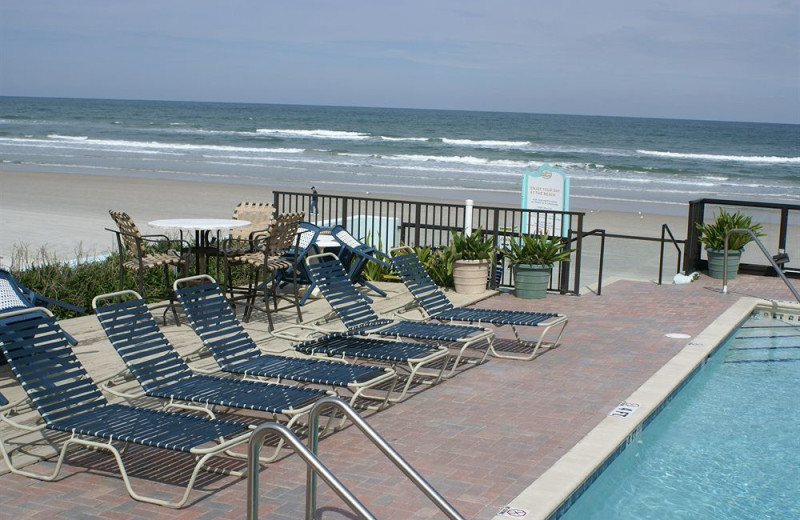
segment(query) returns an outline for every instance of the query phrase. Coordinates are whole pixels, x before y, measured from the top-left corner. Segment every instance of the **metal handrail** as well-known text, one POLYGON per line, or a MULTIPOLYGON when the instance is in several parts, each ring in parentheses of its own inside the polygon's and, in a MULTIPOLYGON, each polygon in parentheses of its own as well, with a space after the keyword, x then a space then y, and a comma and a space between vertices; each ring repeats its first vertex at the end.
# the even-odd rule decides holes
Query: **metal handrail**
POLYGON ((677 241, 675 238, 668 225, 666 223, 662 225, 660 253, 658 285, 661 285, 663 276, 664 249, 665 239, 665 233, 669 234, 672 243, 675 247, 678 255, 677 264, 677 272, 681 272, 682 257, 682 253, 677 241))
MULTIPOLYGON (((406 461, 359 415, 346 403, 333 396, 318 400, 312 407, 309 413, 310 432, 309 437, 309 450, 316 455, 318 450, 319 430, 319 416, 323 407, 337 407, 365 436, 369 440, 423 492, 450 520, 464 520, 464 518, 406 461)), ((309 464, 307 472, 306 520, 312 520, 316 513, 316 472, 309 464)))
MULTIPOLYGON (((306 463, 309 472, 315 474, 319 473, 325 481, 350 508, 361 518, 367 520, 377 520, 375 516, 350 492, 317 457, 311 450, 304 445, 290 429, 279 423, 269 422, 260 425, 252 433, 248 447, 248 463, 247 476, 248 480, 247 493, 247 520, 254 520, 258 519, 259 458, 258 454, 269 431, 274 431, 284 439, 306 463)), ((310 494, 307 489, 307 500, 310 494)), ((325 399, 337 399, 331 397, 325 399)))
POLYGON ((785 275, 780 267, 775 261, 766 248, 753 231, 749 229, 736 228, 729 231, 725 237, 723 263, 723 294, 727 294, 727 270, 729 245, 728 240, 731 234, 736 233, 743 233, 748 234, 759 247, 765 255, 778 275, 779 275, 798 301, 800 303, 800 295, 785 275))

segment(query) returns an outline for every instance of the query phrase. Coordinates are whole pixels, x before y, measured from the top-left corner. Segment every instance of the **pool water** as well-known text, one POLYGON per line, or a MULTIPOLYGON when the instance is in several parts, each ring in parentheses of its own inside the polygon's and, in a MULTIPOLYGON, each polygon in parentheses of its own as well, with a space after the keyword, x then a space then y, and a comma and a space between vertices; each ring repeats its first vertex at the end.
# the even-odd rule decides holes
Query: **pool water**
POLYGON ((563 515, 562 520, 610 519, 619 520, 708 519, 800 519, 800 323, 754 316, 741 326, 696 374, 630 443, 563 515))

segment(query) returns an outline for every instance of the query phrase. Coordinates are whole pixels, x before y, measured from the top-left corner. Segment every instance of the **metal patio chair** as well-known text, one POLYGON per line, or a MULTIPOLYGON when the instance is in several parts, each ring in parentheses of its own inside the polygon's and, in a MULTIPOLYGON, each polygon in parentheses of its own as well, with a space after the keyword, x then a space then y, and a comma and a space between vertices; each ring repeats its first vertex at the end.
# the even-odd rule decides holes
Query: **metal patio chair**
POLYGON ((175 281, 174 287, 190 325, 223 371, 250 379, 288 381, 328 387, 343 399, 347 397, 343 392, 350 392, 349 404, 353 407, 360 398, 379 401, 377 409, 385 405, 394 388, 397 377, 393 369, 314 359, 293 357, 263 352, 240 323, 217 283, 210 276, 202 275, 175 281))
POLYGON ((485 344, 482 355, 475 362, 479 364, 484 362, 492 346, 494 335, 492 331, 483 327, 438 323, 402 321, 380 318, 364 297, 351 282, 347 273, 336 255, 329 253, 310 256, 306 261, 310 275, 323 295, 350 333, 373 335, 395 338, 406 338, 460 346, 449 375, 453 374, 461 361, 466 349, 478 349, 478 345, 485 344))
POLYGON ((119 229, 106 229, 116 234, 119 256, 119 290, 123 290, 125 283, 125 271, 135 272, 138 292, 146 297, 144 287, 144 275, 147 270, 162 268, 164 275, 165 283, 164 294, 153 297, 168 299, 164 319, 166 323, 166 313, 171 309, 176 323, 179 323, 174 296, 171 290, 170 277, 170 270, 180 268, 183 272, 183 276, 188 275, 189 245, 181 241, 171 239, 165 235, 142 235, 136 225, 127 213, 109 210, 109 214, 119 229), (155 246, 167 249, 161 252, 152 251, 155 246))
POLYGON ((496 357, 509 359, 530 360, 534 358, 541 347, 552 348, 558 345, 568 323, 567 315, 552 313, 504 310, 496 309, 458 308, 454 306, 443 292, 432 280, 412 248, 405 246, 391 249, 393 267, 417 302, 426 317, 443 322, 466 322, 479 325, 488 324, 499 326, 510 325, 517 342, 517 352, 509 353, 503 351, 498 352, 492 344, 491 354, 496 357), (531 327, 541 331, 533 342, 522 339, 517 327, 531 327), (551 343, 544 343, 545 337, 552 330, 557 331, 557 337, 551 343))
MULTIPOLYGON (((40 480, 51 481, 58 477, 67 451, 73 445, 112 452, 128 492, 135 500, 176 508, 185 506, 200 469, 242 477, 245 473, 227 468, 206 466, 209 459, 223 455, 234 456, 230 449, 248 443, 251 425, 245 423, 109 403, 84 369, 49 311, 40 307, 14 311, 0 315, 0 349, 6 357, 15 376, 44 422, 35 426, 19 424, 4 413, 0 416, 6 423, 26 431, 55 431, 67 434, 52 472, 45 474, 19 467, 13 463, 14 450, 0 437, 0 450, 11 472, 40 480), (183 495, 174 501, 138 494, 132 487, 121 452, 128 445, 137 445, 154 449, 191 454, 196 460, 183 495)), ((173 470, 164 468, 165 474, 173 470)))

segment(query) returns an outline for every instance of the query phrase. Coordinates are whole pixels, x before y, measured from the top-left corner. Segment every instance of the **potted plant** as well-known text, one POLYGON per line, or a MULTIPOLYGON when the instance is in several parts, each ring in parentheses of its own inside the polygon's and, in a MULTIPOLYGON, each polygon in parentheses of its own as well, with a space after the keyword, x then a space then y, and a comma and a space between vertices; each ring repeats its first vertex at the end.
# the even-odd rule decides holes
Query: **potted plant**
MULTIPOLYGON (((746 229, 752 231, 756 237, 765 236, 761 231, 762 226, 758 223, 752 223, 752 216, 742 215, 738 210, 734 213, 729 213, 720 208, 718 213, 710 224, 700 222, 696 223, 696 228, 701 234, 699 240, 705 245, 708 259, 708 273, 711 278, 723 279, 724 267, 724 260, 725 238, 732 229, 746 229)), ((732 279, 737 275, 742 253, 745 245, 753 240, 749 233, 732 233, 728 238, 728 269, 727 278, 732 279)))
POLYGON ((573 250, 567 249, 563 240, 559 238, 549 238, 545 233, 536 235, 521 235, 519 240, 511 240, 504 252, 512 266, 515 296, 527 299, 540 299, 545 297, 555 263, 570 261, 570 256, 573 250))
POLYGON ((467 294, 479 294, 485 291, 487 282, 490 263, 495 248, 492 237, 484 237, 481 229, 479 228, 469 234, 451 231, 452 238, 450 247, 452 256, 452 261, 449 269, 452 274, 456 292, 467 294))

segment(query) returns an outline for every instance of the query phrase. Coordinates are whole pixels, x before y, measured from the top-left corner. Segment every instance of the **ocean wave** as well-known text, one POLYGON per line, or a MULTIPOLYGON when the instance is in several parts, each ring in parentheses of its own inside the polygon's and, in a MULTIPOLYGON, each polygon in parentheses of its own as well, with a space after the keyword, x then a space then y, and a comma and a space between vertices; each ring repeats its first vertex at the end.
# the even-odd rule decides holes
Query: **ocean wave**
POLYGON ((80 149, 92 149, 92 147, 106 151, 116 151, 134 153, 176 153, 188 151, 207 152, 235 152, 256 154, 275 153, 279 154, 296 153, 302 153, 306 149, 298 148, 272 148, 225 145, 179 143, 170 143, 155 141, 141 141, 106 139, 91 139, 86 136, 66 136, 55 134, 50 134, 47 140, 41 139, 0 138, 0 143, 6 142, 19 146, 25 146, 80 149))
POLYGON ((427 142, 431 140, 426 137, 399 137, 379 136, 379 140, 390 142, 427 142))
POLYGON ((278 129, 272 129, 258 128, 255 133, 266 135, 273 135, 281 137, 308 138, 330 139, 361 140, 368 139, 372 136, 366 133, 346 131, 318 129, 312 130, 278 129))
POLYGON ((56 134, 51 134, 47 136, 49 139, 62 140, 73 141, 71 140, 78 141, 88 141, 90 137, 86 136, 71 136, 56 134))
POLYGON ((459 146, 498 148, 521 148, 531 146, 531 141, 514 141, 492 140, 482 140, 460 139, 442 138, 441 141, 445 144, 459 146))
POLYGON ((703 154, 689 153, 669 152, 645 150, 637 150, 638 154, 675 159, 703 160, 714 161, 747 162, 752 163, 789 164, 800 164, 800 157, 759 156, 720 155, 714 154, 703 154))

